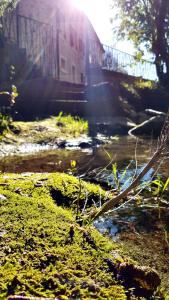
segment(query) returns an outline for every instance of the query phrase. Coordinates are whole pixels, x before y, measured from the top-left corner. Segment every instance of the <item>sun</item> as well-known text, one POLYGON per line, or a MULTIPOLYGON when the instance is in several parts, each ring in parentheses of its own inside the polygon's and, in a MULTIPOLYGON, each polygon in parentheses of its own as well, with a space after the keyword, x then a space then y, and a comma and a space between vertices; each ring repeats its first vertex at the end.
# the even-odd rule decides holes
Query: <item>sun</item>
POLYGON ((110 8, 110 7, 112 0, 71 0, 74 6, 85 13, 86 14, 93 25, 100 39, 105 43, 109 43, 109 42, 112 38, 112 26, 110 22, 110 20, 112 12, 110 8))
POLYGON ((90 14, 95 5, 97 1, 95 0, 72 0, 74 6, 78 8, 79 10, 84 11, 87 15, 90 14))

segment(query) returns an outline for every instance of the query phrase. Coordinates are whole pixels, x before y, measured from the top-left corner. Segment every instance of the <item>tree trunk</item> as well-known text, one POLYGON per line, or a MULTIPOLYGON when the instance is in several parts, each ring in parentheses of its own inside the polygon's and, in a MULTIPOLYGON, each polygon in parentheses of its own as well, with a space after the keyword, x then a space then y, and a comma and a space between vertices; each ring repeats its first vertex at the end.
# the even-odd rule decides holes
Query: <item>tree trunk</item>
POLYGON ((161 85, 165 87, 169 86, 169 51, 168 42, 166 34, 166 20, 168 13, 169 8, 169 4, 168 0, 163 0, 160 2, 158 2, 157 7, 157 11, 160 11, 159 12, 156 17, 156 23, 155 21, 156 28, 155 32, 156 32, 154 41, 152 47, 155 54, 155 62, 157 74, 158 77, 161 85))

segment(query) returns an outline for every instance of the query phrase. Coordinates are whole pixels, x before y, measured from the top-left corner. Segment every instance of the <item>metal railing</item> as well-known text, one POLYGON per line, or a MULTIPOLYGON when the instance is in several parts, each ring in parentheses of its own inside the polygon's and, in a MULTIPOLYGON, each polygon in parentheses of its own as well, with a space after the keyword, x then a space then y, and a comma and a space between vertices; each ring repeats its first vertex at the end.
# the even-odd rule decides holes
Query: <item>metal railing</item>
POLYGON ((28 68, 28 73, 36 69, 36 72, 42 75, 50 77, 57 78, 58 76, 58 70, 57 51, 58 53, 57 44, 57 36, 55 31, 55 34, 51 25, 31 18, 20 15, 19 16, 15 10, 13 13, 7 14, 3 17, 1 17, 1 24, 2 22, 4 32, 3 33, 7 41, 11 41, 17 44, 18 48, 25 50, 27 60, 30 66, 28 68))
POLYGON ((49 24, 43 23, 33 19, 18 15, 18 44, 19 48, 22 48, 26 50, 26 54, 28 59, 35 65, 40 68, 40 69, 45 76, 53 77, 57 77, 57 62, 56 60, 57 56, 56 41, 56 37, 53 33, 53 28, 49 24))
POLYGON ((145 79, 152 80, 157 80, 157 76, 155 64, 149 61, 144 60, 138 61, 135 56, 129 54, 121 51, 109 46, 105 45, 103 45, 103 47, 105 51, 103 58, 103 69, 118 72, 132 76, 137 77, 141 77, 145 79))

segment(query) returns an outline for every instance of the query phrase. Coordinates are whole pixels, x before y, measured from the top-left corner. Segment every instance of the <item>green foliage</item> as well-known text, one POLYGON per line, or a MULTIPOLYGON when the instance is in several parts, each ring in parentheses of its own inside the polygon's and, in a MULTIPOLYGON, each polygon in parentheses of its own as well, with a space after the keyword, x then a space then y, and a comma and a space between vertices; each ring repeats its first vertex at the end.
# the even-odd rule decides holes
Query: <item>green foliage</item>
POLYGON ((121 190, 120 189, 120 181, 117 167, 117 163, 114 163, 112 166, 112 173, 114 181, 117 191, 121 190))
POLYGON ((132 177, 128 177, 128 175, 126 179, 127 172, 131 164, 130 162, 127 166, 126 166, 122 172, 120 172, 118 168, 117 163, 114 163, 112 166, 112 174, 115 186, 115 189, 119 192, 123 190, 124 186, 126 187, 132 179, 132 177))
POLYGON ((168 188, 169 182, 169 178, 167 178, 164 182, 159 175, 158 177, 157 175, 157 179, 152 180, 150 186, 151 194, 152 192, 153 196, 155 196, 162 197, 165 192, 168 188))
POLYGON ((18 93, 17 87, 14 85, 12 85, 11 92, 11 93, 5 91, 1 91, 0 94, 1 95, 5 95, 10 96, 11 100, 11 106, 15 103, 16 99, 17 98, 19 94, 18 93))
POLYGON ((10 126, 12 122, 12 120, 10 116, 6 115, 0 113, 0 134, 2 134, 7 131, 8 131, 10 126))
MULTIPOLYGON (((1 135, 5 132, 9 130, 9 128, 12 123, 12 117, 10 116, 10 112, 8 109, 8 114, 0 113, 0 133, 1 135)), ((1 96, 6 95, 10 97, 10 107, 8 108, 12 109, 11 108, 15 103, 17 96, 18 98, 18 93, 17 89, 15 85, 12 85, 12 88, 11 93, 5 91, 1 91, 0 94, 1 96)))
POLYGON ((11 101, 13 105, 14 104, 16 100, 17 97, 19 96, 17 88, 15 85, 12 85, 11 97, 11 101))
POLYGON ((138 50, 137 59, 141 59, 143 54, 147 51, 151 53, 155 59, 155 62, 158 76, 161 84, 165 86, 168 85, 169 73, 169 50, 168 46, 169 32, 169 1, 163 0, 159 1, 155 0, 148 0, 144 1, 140 0, 112 0, 112 6, 115 6, 118 12, 114 20, 115 24, 119 24, 118 29, 115 25, 115 31, 122 40, 125 37, 133 42, 137 50, 138 50))
MULTIPOLYGON (((1 212, 0 223, 0 246, 1 250, 0 254, 1 258, 0 271, 0 299, 7 299, 11 294, 19 295, 43 297, 49 297, 63 299, 77 298, 82 299, 109 299, 126 300, 126 296, 124 288, 116 280, 108 268, 105 258, 113 259, 116 264, 117 261, 111 256, 111 251, 115 250, 119 251, 116 244, 104 237, 91 227, 79 227, 75 222, 73 213, 68 209, 56 206, 55 202, 50 193, 52 187, 62 193, 69 195, 69 202, 73 202, 75 197, 73 187, 69 192, 69 182, 77 182, 74 177, 63 174, 36 174, 32 175, 2 174, 0 177, 0 208, 1 212), (90 244, 84 241, 83 232, 88 232, 96 245, 97 250, 93 248, 90 244), (69 237, 70 228, 72 225, 74 229, 74 235, 72 243, 69 237)), ((58 192, 58 198, 61 197, 58 192)))
POLYGON ((1 0, 0 3, 0 16, 2 16, 5 11, 9 11, 13 9, 16 5, 19 0, 1 0))
POLYGON ((56 125, 59 126, 63 134, 68 133, 70 133, 72 136, 77 137, 81 134, 89 132, 88 131, 88 122, 78 117, 74 117, 70 115, 63 115, 63 114, 61 111, 59 115, 56 119, 56 125))
MULTIPOLYGON (((123 90, 126 96, 129 103, 132 98, 134 98, 134 102, 136 99, 136 101, 135 103, 137 108, 137 101, 141 101, 142 101, 143 97, 142 94, 147 91, 145 90, 152 91, 153 93, 153 99, 157 93, 157 95, 155 99, 157 102, 156 98, 160 96, 158 95, 159 91, 159 87, 157 83, 149 80, 137 79, 135 81, 129 84, 130 83, 124 82, 122 84, 123 90)), ((145 98, 144 101, 146 102, 145 98)), ((150 100, 148 99, 147 99, 148 101, 150 100)), ((136 110, 138 109, 136 108, 135 108, 136 110)))
POLYGON ((144 89, 148 88, 146 89, 151 89, 151 90, 155 88, 157 88, 156 82, 155 84, 153 81, 147 80, 143 80, 139 79, 134 82, 134 87, 138 89, 144 89))

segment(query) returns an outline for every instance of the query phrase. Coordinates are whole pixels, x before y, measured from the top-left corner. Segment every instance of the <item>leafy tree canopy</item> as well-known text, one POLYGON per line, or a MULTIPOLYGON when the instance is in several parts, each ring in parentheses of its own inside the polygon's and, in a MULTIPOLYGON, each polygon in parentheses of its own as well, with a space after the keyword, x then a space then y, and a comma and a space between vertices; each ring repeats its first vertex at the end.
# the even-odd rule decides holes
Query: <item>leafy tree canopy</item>
POLYGON ((138 50, 140 58, 144 54, 145 50, 153 54, 154 60, 156 65, 157 73, 160 83, 165 86, 169 83, 169 0, 112 0, 112 5, 116 8, 118 12, 116 16, 118 19, 118 26, 116 27, 116 31, 121 39, 126 38, 132 41, 138 50))
POLYGON ((4 11, 8 10, 8 11, 14 8, 16 5, 18 1, 19 0, 0 0, 0 16, 2 16, 4 12, 4 11))

